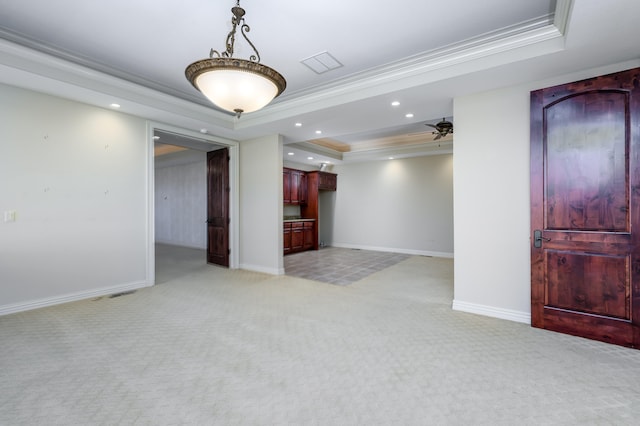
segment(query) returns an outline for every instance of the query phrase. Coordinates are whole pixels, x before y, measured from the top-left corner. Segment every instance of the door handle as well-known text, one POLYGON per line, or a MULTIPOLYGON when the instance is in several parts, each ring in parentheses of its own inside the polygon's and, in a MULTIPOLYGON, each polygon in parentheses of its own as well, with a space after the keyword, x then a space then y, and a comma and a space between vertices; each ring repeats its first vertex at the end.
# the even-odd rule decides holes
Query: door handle
POLYGON ((534 233, 534 247, 537 248, 541 248, 542 246, 542 241, 551 241, 551 239, 542 236, 542 231, 540 230, 535 230, 534 233))

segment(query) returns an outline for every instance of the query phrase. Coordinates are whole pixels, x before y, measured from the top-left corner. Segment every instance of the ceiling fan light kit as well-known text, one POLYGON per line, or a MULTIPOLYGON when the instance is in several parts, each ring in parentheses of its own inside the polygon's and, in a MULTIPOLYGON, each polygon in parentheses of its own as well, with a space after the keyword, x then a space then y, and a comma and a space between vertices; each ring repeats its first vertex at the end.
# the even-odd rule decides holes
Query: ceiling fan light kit
POLYGON ((246 34, 251 29, 244 21, 245 10, 241 8, 238 0, 236 6, 232 8, 232 28, 226 38, 226 49, 222 54, 212 48, 208 59, 202 59, 191 64, 185 69, 185 74, 190 83, 214 104, 222 109, 234 113, 238 118, 243 113, 248 113, 256 111, 264 107, 285 90, 286 86, 286 81, 280 73, 273 69, 260 63, 260 56, 257 50, 246 34), (238 25, 241 34, 256 54, 251 56, 247 59, 233 58, 236 33, 238 25))
POLYGON ((453 134, 453 124, 449 121, 444 118, 436 124, 426 124, 426 125, 434 128, 436 130, 431 133, 436 136, 433 140, 437 140, 447 136, 449 134, 453 134))

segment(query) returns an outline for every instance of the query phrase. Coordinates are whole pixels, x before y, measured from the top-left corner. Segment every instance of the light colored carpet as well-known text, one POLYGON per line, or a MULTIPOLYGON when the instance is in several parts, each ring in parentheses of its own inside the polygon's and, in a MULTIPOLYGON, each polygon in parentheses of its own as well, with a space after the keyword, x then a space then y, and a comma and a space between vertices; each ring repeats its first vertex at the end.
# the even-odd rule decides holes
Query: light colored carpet
POLYGON ((530 328, 522 324, 451 311, 453 261, 414 256, 348 286, 335 286, 293 277, 268 275, 202 265, 163 284, 115 298, 101 298, 0 317, 0 425, 505 425, 586 425, 636 425, 640 416, 640 351, 530 328))

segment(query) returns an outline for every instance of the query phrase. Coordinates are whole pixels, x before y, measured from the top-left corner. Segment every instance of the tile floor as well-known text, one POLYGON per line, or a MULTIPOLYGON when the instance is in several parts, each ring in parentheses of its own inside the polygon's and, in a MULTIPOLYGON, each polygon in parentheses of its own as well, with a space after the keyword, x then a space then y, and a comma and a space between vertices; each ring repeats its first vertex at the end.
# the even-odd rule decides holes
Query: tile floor
POLYGON ((316 251, 312 250, 285 256, 284 261, 286 275, 339 285, 348 285, 360 280, 374 273, 396 264, 410 257, 408 254, 382 252, 332 247, 327 247, 316 251))
MULTIPOLYGON (((284 256, 285 275, 293 277, 303 278, 326 283, 345 286, 361 280, 376 272, 380 271, 411 257, 407 254, 374 251, 331 247, 326 247, 316 251, 312 250, 284 256)), ((193 272, 206 265, 206 250, 161 244, 156 244, 156 256, 163 260, 156 263, 156 284, 161 284, 176 279, 193 272)))

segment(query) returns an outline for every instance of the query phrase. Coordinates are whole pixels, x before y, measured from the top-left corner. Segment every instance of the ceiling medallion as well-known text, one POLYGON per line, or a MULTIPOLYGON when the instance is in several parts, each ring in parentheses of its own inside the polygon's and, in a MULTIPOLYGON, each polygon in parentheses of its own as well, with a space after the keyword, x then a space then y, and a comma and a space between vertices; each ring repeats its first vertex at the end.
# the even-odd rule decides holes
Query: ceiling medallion
POLYGON ((251 29, 244 21, 245 10, 241 8, 238 0, 236 6, 232 8, 232 28, 226 39, 226 50, 221 53, 211 48, 209 58, 197 61, 189 65, 185 71, 186 78, 215 105, 240 117, 241 113, 249 113, 261 109, 282 93, 286 87, 286 81, 282 75, 275 70, 260 63, 260 56, 257 50, 246 34, 251 29), (256 54, 246 60, 233 57, 236 32, 236 27, 240 25, 240 32, 256 54))

